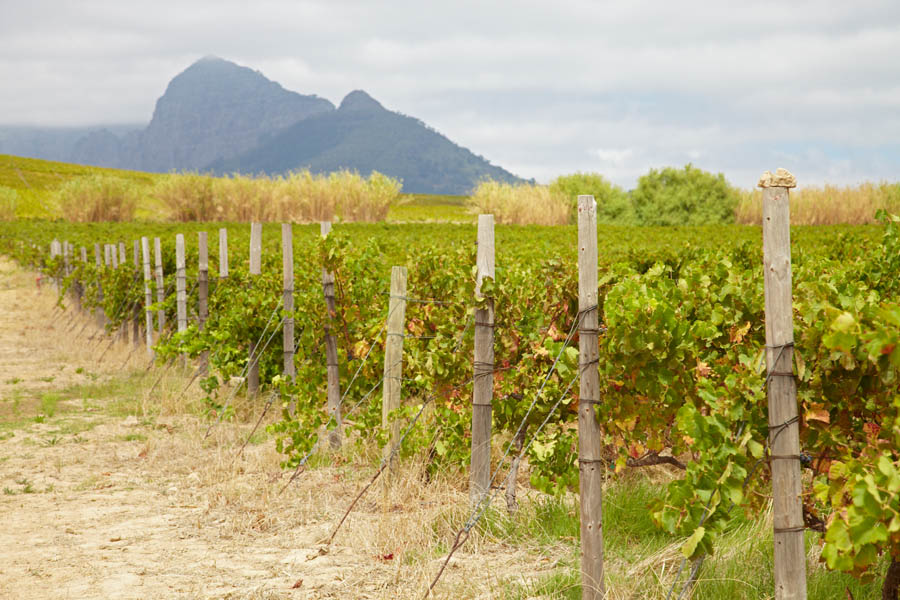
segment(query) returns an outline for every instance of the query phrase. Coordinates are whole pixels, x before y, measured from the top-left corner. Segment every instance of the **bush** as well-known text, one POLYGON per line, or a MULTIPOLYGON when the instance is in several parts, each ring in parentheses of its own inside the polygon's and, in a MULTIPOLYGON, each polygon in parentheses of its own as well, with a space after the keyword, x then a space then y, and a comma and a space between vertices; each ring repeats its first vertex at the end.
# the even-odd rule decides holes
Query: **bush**
POLYGON ((693 225, 730 223, 734 221, 734 211, 738 201, 738 192, 730 186, 721 173, 715 175, 687 164, 682 170, 670 167, 660 170, 653 169, 639 179, 636 189, 632 191, 631 198, 637 222, 643 225, 693 225))
POLYGON ((219 218, 213 192, 213 178, 195 173, 168 174, 158 180, 153 189, 151 195, 161 202, 169 220, 184 222, 199 221, 211 221, 219 218))
POLYGON ((512 184, 488 180, 480 183, 466 203, 470 211, 481 214, 493 214, 499 224, 519 224, 562 225, 569 221, 570 209, 566 198, 560 193, 551 193, 549 186, 526 184, 512 184))
POLYGON ((577 196, 582 195, 593 195, 597 203, 597 212, 598 222, 610 224, 630 224, 634 222, 634 214, 628 194, 620 187, 613 184, 597 173, 578 173, 557 177, 550 185, 550 193, 564 196, 568 201, 570 208, 571 221, 575 222, 577 210, 577 196))
POLYGON ((133 220, 138 198, 138 192, 133 182, 121 178, 102 175, 90 175, 68 181, 56 193, 58 203, 62 217, 67 220, 78 222, 122 221, 133 220))

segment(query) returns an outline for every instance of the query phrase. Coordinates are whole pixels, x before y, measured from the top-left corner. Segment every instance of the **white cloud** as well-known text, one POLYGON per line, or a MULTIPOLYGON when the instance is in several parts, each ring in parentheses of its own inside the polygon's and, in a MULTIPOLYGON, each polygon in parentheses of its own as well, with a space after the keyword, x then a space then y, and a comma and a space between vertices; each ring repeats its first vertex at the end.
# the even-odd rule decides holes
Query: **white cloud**
POLYGON ((647 168, 689 163, 724 172, 734 182, 749 186, 763 169, 796 164, 813 178, 852 182, 856 178, 896 178, 900 168, 900 72, 895 64, 900 52, 900 2, 718 2, 617 2, 592 0, 497 2, 344 1, 208 0, 112 1, 6 0, 0 24, 0 119, 6 123, 82 125, 105 122, 146 122, 169 80, 199 57, 212 53, 256 69, 290 89, 326 97, 336 103, 351 89, 364 88, 386 106, 416 116, 459 143, 520 175, 545 180, 573 170, 601 170, 628 188, 647 168))

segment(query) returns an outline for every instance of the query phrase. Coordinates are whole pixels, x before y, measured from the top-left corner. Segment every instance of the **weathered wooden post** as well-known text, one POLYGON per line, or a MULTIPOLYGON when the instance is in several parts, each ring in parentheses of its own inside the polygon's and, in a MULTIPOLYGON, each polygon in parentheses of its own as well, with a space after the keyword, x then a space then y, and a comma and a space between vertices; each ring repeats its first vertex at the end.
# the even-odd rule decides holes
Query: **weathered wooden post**
POLYGON ((126 254, 125 243, 121 240, 118 245, 119 256, 119 260, 118 264, 123 266, 126 262, 126 254))
POLYGON ((475 311, 473 383, 472 428, 470 478, 470 501, 477 504, 485 493, 489 492, 491 473, 491 436, 494 353, 493 343, 494 309, 494 301, 492 297, 482 297, 481 287, 484 277, 493 278, 495 274, 494 239, 494 215, 483 214, 478 217, 475 296, 482 306, 475 311))
POLYGON ((596 203, 592 195, 578 196, 579 322, 579 357, 580 383, 578 420, 580 489, 582 565, 582 600, 601 600, 605 598, 603 563, 602 511, 602 489, 604 465, 601 454, 601 433, 594 406, 599 403, 599 309, 597 225, 596 203))
POLYGON ((103 329, 105 326, 105 313, 103 307, 103 289, 101 279, 101 266, 102 268, 100 244, 95 242, 94 247, 95 266, 97 270, 97 302, 98 306, 94 309, 96 322, 98 328, 103 329))
MULTIPOLYGON (((382 427, 390 432, 389 442, 384 449, 386 459, 390 454, 392 449, 399 440, 401 429, 399 420, 390 418, 390 413, 401 406, 401 392, 403 348, 407 282, 407 268, 400 266, 392 266, 389 306, 387 321, 387 338, 385 344, 384 378, 383 385, 382 427)), ((389 467, 393 470, 394 460, 389 467)))
POLYGON ((296 373, 294 362, 294 320, 293 316, 294 306, 294 300, 293 296, 294 284, 292 228, 291 223, 283 223, 282 228, 283 281, 283 309, 286 315, 283 326, 283 372, 293 383, 296 373))
POLYGON ((150 258, 149 239, 142 236, 141 241, 145 304, 145 335, 148 357, 153 358, 153 319, 151 307, 153 303, 151 289, 151 273, 150 258))
MULTIPOLYGON (((55 239, 51 241, 50 248, 50 253, 51 259, 53 259, 61 254, 61 249, 60 242, 55 239)), ((54 269, 53 279, 54 283, 54 289, 58 297, 61 288, 60 279, 58 269, 54 269)))
POLYGON ((162 337, 165 324, 165 311, 162 305, 165 299, 164 277, 163 270, 161 248, 161 242, 159 237, 154 237, 155 271, 156 293, 157 302, 160 306, 157 312, 158 329, 157 338, 159 339, 162 337))
MULTIPOLYGON (((176 234, 176 301, 177 331, 180 333, 187 330, 186 289, 186 283, 185 244, 183 234, 176 234)), ((182 354, 182 365, 186 364, 186 357, 182 354)))
MULTIPOLYGON (((339 366, 336 337, 333 332, 333 321, 336 315, 336 304, 334 290, 334 274, 322 266, 322 285, 327 314, 325 325, 326 366, 327 370, 327 409, 335 423, 335 427, 329 432, 329 441, 331 449, 340 449, 342 442, 342 420, 340 404, 341 400, 339 366)), ((331 222, 320 222, 320 235, 324 238, 331 232, 331 222)))
POLYGON ((802 511, 799 424, 793 363, 792 278, 791 270, 789 189, 796 186, 796 178, 786 170, 778 168, 775 175, 765 172, 757 185, 763 189, 763 252, 765 291, 766 343, 769 439, 773 495, 774 555, 775 600, 805 600, 807 596, 806 577, 806 557, 804 545, 804 523, 802 511))
POLYGON ((227 235, 227 228, 219 228, 219 255, 218 276, 220 280, 228 277, 228 258, 227 235))
MULTIPOLYGON (((251 223, 251 230, 249 268, 249 274, 252 276, 261 274, 261 245, 262 227, 261 223, 251 223)), ((249 348, 247 382, 248 394, 253 397, 258 393, 259 387, 259 367, 258 362, 259 358, 256 354, 256 340, 251 339, 249 348)))
MULTIPOLYGON (((199 331, 203 331, 208 315, 208 242, 206 232, 198 232, 198 327, 199 331)), ((206 375, 208 367, 208 361, 209 355, 208 351, 204 351, 200 358, 199 373, 206 375)))
MULTIPOLYGON (((68 241, 62 241, 63 270, 64 278, 68 278, 71 272, 70 267, 70 249, 71 247, 68 241)), ((70 294, 72 293, 70 290, 70 294)))
MULTIPOLYGON (((135 347, 141 344, 140 322, 141 320, 141 309, 138 303, 136 303, 133 310, 132 321, 133 325, 132 332, 132 341, 135 347)), ((138 273, 141 265, 140 260, 140 241, 136 238, 133 242, 133 264, 135 268, 135 273, 138 273)))

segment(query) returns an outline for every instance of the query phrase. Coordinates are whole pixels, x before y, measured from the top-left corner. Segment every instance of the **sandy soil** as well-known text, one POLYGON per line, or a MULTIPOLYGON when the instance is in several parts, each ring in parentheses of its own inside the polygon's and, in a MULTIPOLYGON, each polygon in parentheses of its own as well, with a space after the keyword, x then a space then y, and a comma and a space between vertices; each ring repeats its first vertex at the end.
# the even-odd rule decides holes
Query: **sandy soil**
MULTIPOLYGON (((173 376, 149 394, 156 371, 145 374, 146 351, 103 338, 85 316, 55 309, 51 289, 36 290, 33 276, 0 259, 0 488, 0 598, 420 598, 442 557, 434 547, 434 525, 454 502, 465 507, 465 494, 449 485, 425 491, 415 482, 395 492, 386 511, 377 492, 365 497, 329 551, 320 555, 321 543, 371 472, 348 463, 310 470, 282 495, 277 494, 286 480, 271 441, 247 447, 244 457, 235 460, 235 452, 250 426, 222 424, 205 440, 206 423, 191 414, 166 407, 163 397, 177 397, 185 379, 173 376), (47 395, 59 397, 55 410, 47 404, 47 395)), ((547 557, 536 558, 508 548, 491 547, 475 542, 455 556, 436 597, 496 597, 502 581, 547 571, 553 566, 547 557), (481 568, 489 560, 490 574, 481 568)))

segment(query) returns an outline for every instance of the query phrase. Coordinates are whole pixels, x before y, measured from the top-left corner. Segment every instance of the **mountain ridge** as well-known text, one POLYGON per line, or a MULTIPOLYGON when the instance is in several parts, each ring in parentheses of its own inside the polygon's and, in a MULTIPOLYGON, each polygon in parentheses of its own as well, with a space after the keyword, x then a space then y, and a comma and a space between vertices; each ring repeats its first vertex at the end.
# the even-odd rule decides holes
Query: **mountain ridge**
POLYGON ((389 110, 365 91, 357 88, 346 95, 337 107, 325 98, 290 91, 253 69, 213 56, 204 56, 173 77, 156 103, 151 121, 143 129, 86 128, 80 137, 72 130, 45 134, 42 142, 29 144, 26 133, 5 133, 0 126, 0 151, 16 154, 19 146, 37 157, 100 166, 158 172, 193 170, 221 173, 235 172, 276 175, 303 168, 320 173, 349 168, 367 176, 373 170, 403 180, 405 193, 467 194, 481 179, 490 178, 516 183, 520 178, 455 143, 418 119, 389 110), (44 146, 51 152, 35 152, 44 146))

